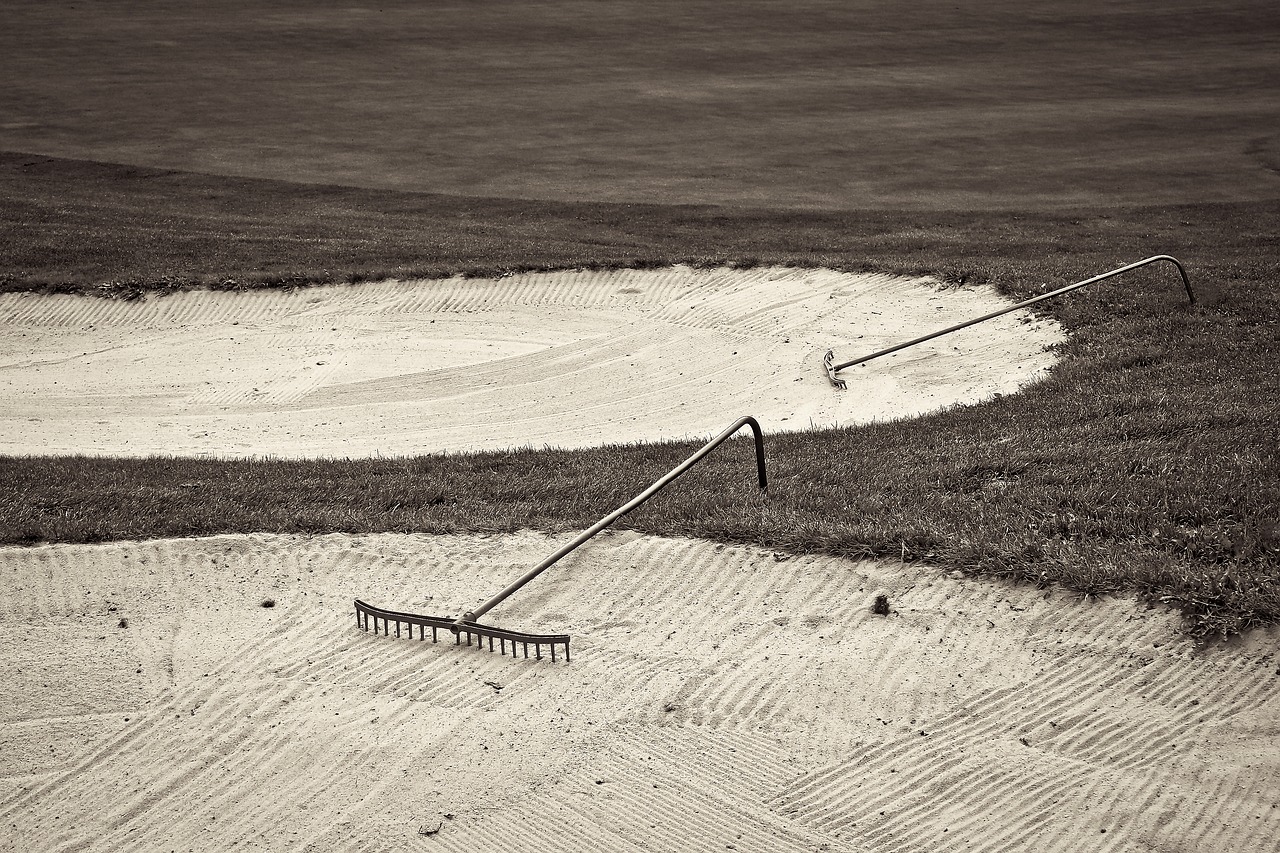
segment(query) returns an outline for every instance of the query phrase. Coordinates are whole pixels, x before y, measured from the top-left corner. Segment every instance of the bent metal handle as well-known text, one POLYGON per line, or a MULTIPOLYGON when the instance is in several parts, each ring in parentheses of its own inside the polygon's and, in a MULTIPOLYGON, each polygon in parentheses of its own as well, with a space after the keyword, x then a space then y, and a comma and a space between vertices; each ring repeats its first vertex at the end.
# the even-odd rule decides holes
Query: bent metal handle
POLYGON ((475 609, 464 614, 453 623, 453 632, 464 631, 472 623, 562 558, 625 515, 640 506, 675 479, 684 473, 744 426, 749 426, 754 435, 759 486, 762 491, 767 491, 767 478, 761 428, 754 417, 746 416, 740 418, 679 465, 643 491, 626 504, 603 518, 572 541, 559 549, 500 592, 475 609))
POLYGON ((1196 299, 1185 270, 1178 260, 1168 255, 1156 255, 1064 287, 1005 308, 949 327, 844 363, 833 365, 830 351, 824 365, 833 384, 843 388, 843 381, 835 378, 835 372, 901 350, 1002 315, 1078 289, 1101 280, 1121 274, 1139 267, 1160 261, 1168 261, 1176 267, 1181 276, 1190 304, 1195 305, 1196 299))

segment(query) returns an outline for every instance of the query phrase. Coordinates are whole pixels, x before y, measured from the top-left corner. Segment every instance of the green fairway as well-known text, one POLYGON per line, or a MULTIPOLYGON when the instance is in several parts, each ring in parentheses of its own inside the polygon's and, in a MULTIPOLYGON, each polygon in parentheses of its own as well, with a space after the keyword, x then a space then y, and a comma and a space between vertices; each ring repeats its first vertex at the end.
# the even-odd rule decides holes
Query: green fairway
POLYGON ((1267 199, 1277 192, 1280 72, 1277 12, 1271 1, 1125 3, 1000 0, 961 4, 928 0, 906 6, 884 0, 693 2, 687 0, 446 3, 397 0, 367 6, 213 0, 196 5, 170 2, 92 4, 6 3, 0 35, 0 150, 285 180, 509 198, 861 209, 1013 209, 1267 199))
MULTIPOLYGON (((1073 334, 1050 380, 1024 393, 907 422, 769 438, 774 487, 764 500, 750 490, 746 456, 731 448, 626 521, 639 530, 761 543, 782 550, 889 557, 1095 592, 1131 590, 1184 607, 1200 634, 1280 620, 1280 246, 1280 62, 1280 18, 1270 4, 1001 3, 979 7, 863 3, 383 5, 362 10, 299 4, 144 4, 72 7, 9 3, 0 49, 0 289, 73 291, 131 298, 188 286, 248 287, 582 266, 776 264, 935 274, 950 283, 988 282, 1021 298, 1160 252, 1185 262, 1202 304, 1189 309, 1172 269, 1147 268, 1043 306, 1073 334)), ((690 452, 686 445, 345 462, 243 462, 0 458, 0 542, 79 541, 244 531, 564 529, 588 525, 690 452)))

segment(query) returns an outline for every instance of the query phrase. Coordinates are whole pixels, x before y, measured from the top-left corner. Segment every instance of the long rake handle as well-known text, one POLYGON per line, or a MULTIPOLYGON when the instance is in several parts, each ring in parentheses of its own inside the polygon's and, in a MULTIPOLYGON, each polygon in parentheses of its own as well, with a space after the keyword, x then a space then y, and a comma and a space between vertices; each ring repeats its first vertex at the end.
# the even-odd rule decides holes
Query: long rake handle
POLYGON ((464 614, 453 623, 453 631, 465 630, 467 623, 472 623, 566 555, 631 511, 636 509, 701 460, 713 450, 744 426, 749 426, 754 435, 759 486, 762 491, 767 491, 767 479, 761 427, 753 416, 745 416, 740 418, 679 465, 647 488, 626 504, 603 518, 581 534, 538 564, 500 592, 475 609, 464 614))
POLYGON ((1130 264, 1077 283, 1072 284, 1017 304, 949 327, 832 367, 830 371, 832 375, 837 371, 869 361, 985 321, 1075 290, 1096 282, 1154 262, 1163 261, 1172 262, 1181 275, 1190 303, 1194 306, 1196 299, 1187 275, 1179 261, 1168 255, 1157 255, 1130 264))

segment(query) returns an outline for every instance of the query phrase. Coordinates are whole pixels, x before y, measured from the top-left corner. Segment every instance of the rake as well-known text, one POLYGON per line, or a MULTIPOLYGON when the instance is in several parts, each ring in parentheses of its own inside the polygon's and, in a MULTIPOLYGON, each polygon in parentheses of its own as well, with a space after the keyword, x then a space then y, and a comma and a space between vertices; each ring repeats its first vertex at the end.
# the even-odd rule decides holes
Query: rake
POLYGON ((456 645, 461 645, 464 636, 469 647, 475 637, 477 648, 483 648, 487 639, 488 650, 519 657, 520 651, 527 660, 532 645, 535 659, 542 659, 542 648, 546 646, 553 662, 557 660, 556 649, 562 646, 565 662, 569 661, 570 636, 566 634, 531 634, 478 623, 480 618, 562 558, 627 514, 640 506, 697 463, 744 426, 750 426, 754 436, 758 480, 761 491, 767 491, 767 479, 761 427, 754 417, 744 416, 737 420, 687 459, 626 503, 603 518, 482 604, 456 618, 422 615, 379 608, 358 599, 354 601, 358 628, 390 637, 393 624, 396 637, 413 638, 414 626, 418 626, 418 640, 424 641, 429 628, 433 643, 438 642, 441 630, 452 634, 456 645))
POLYGON ((1005 308, 843 363, 836 364, 833 350, 828 350, 823 358, 824 369, 832 385, 841 391, 847 388, 846 381, 837 377, 837 372, 965 328, 1081 288, 1091 284, 1158 261, 1168 261, 1178 268, 1191 305, 1197 301, 1186 273, 1179 261, 1168 255, 1156 255, 1121 267, 1086 280, 1075 283, 1005 308))

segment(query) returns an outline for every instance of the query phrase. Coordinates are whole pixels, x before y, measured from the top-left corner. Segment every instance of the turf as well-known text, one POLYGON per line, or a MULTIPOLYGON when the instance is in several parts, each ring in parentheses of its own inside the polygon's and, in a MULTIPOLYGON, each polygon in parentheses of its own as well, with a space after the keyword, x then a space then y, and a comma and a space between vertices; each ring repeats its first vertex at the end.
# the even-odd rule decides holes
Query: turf
POLYGON ((1275 190, 1256 180, 1259 168, 1278 166, 1276 96, 1280 81, 1278 14, 1273 0, 1129 0, 983 0, 979 3, 919 0, 908 7, 888 0, 655 0, 455 3, 403 0, 337 6, 305 0, 126 0, 102 4, 7 0, 0 38, 0 149, 283 180, 492 197, 846 209, 1013 209, 1270 198, 1275 190))
MULTIPOLYGON (((928 3, 906 21, 895 3, 808 4, 781 17, 768 6, 614 4, 594 18, 570 2, 470 10, 387 3, 384 16, 280 3, 268 10, 224 2, 197 22, 165 4, 123 4, 117 18, 83 20, 64 7, 14 3, 4 34, 0 174, 0 287, 138 298, 185 286, 248 287, 585 266, 779 264, 935 274, 953 285, 990 281, 1013 297, 1027 296, 1160 252, 1186 263, 1201 302, 1190 309, 1172 270, 1152 267, 1098 284, 1044 308, 1072 332, 1050 380, 1026 392, 906 422, 768 438, 772 491, 755 494, 747 443, 733 442, 623 523, 641 530, 757 543, 783 551, 886 557, 1098 593, 1127 589, 1185 608, 1189 630, 1207 636, 1280 620, 1279 328, 1276 16, 1269 4, 986 4, 981 11, 928 3)), ((0 458, 0 542, 68 542, 241 531, 574 529, 595 521, 693 450, 662 445, 383 460, 253 461, 0 458)))

